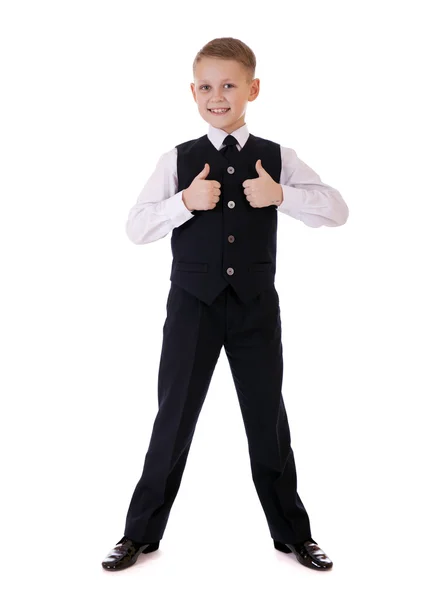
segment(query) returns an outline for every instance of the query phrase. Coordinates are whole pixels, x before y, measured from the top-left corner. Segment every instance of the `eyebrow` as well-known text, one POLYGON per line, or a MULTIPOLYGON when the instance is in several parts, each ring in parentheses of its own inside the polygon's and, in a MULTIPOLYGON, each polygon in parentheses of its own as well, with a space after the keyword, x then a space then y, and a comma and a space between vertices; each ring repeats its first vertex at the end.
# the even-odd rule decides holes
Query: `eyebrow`
MULTIPOLYGON (((229 81, 231 81, 235 79, 233 78, 227 78, 223 80, 222 79, 222 83, 229 81)), ((198 80, 198 83, 205 83, 208 81, 206 80, 198 80)))

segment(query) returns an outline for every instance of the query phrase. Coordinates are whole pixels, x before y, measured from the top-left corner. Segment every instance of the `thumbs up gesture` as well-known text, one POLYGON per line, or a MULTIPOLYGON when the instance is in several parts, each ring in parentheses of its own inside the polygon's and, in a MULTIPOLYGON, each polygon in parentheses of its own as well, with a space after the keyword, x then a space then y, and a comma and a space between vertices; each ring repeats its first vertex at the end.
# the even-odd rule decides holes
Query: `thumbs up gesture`
POLYGON ((221 184, 216 180, 208 180, 205 178, 209 175, 210 167, 206 162, 202 171, 196 175, 189 187, 182 191, 182 199, 187 209, 191 211, 194 210, 213 210, 219 201, 221 193, 221 184))
POLYGON ((244 192, 247 200, 253 208, 258 208, 281 204, 283 197, 283 193, 281 185, 275 182, 274 180, 263 167, 260 158, 256 163, 255 167, 258 174, 258 178, 252 179, 248 179, 243 182, 244 192))

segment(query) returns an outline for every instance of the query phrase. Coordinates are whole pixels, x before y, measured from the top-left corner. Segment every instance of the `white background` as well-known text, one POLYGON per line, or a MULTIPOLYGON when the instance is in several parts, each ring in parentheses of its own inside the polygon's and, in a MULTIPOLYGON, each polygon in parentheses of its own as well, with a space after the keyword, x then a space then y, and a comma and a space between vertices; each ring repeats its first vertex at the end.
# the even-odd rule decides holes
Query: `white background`
POLYGON ((86 2, 2 2, 0 15, 1 75, 1 298, 2 504, 1 517, 2 587, 9 587, 8 599, 37 594, 56 599, 144 597, 201 599, 302 597, 354 599, 442 597, 442 496, 443 312, 443 165, 442 22, 438 17, 439 2, 378 1, 204 2, 86 2), (276 286, 281 300, 284 358, 283 394, 290 423, 301 497, 309 513, 314 538, 335 563, 332 572, 317 574, 275 549, 251 478, 247 444, 236 393, 223 350, 198 423, 181 486, 159 552, 142 556, 130 570, 106 573, 100 563, 122 535, 130 497, 139 478, 157 410, 157 378, 171 262, 170 235, 150 245, 134 246, 125 235, 126 217, 162 152, 208 132, 190 92, 193 59, 204 43, 221 36, 239 37, 255 51, 262 92, 246 111, 249 131, 292 148, 326 183, 340 190, 351 212, 344 227, 315 229, 279 213, 276 286))

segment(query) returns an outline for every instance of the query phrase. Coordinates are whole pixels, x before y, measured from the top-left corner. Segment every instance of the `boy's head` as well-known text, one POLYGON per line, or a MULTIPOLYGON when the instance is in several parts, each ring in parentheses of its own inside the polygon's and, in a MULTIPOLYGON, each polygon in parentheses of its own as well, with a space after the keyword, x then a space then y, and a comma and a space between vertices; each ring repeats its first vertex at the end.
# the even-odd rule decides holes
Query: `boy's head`
POLYGON ((226 37, 214 39, 208 43, 198 52, 193 63, 193 69, 194 83, 191 83, 191 90, 198 107, 199 112, 203 119, 215 127, 222 129, 229 134, 245 124, 245 115, 248 101, 252 101, 258 96, 260 80, 254 78, 256 63, 255 55, 247 45, 235 38, 226 37), (229 108, 224 114, 211 113, 210 108, 229 108))

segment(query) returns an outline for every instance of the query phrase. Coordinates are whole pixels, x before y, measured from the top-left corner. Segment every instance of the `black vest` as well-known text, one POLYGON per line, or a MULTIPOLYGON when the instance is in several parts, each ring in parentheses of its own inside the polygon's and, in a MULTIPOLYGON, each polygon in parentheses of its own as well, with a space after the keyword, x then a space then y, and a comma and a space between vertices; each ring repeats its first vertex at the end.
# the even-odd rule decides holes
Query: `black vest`
POLYGON ((214 209, 192 211, 194 216, 180 226, 172 230, 171 245, 173 257, 170 280, 209 305, 230 284, 242 301, 247 302, 265 289, 274 286, 276 267, 277 207, 273 205, 261 208, 253 208, 245 197, 242 183, 247 179, 254 179, 258 177, 255 167, 256 161, 260 159, 264 168, 276 182, 280 183, 281 163, 280 144, 255 136, 250 133, 246 143, 230 162, 217 150, 206 135, 194 140, 177 145, 178 192, 188 187, 207 162, 211 168, 206 180, 218 180, 221 185, 220 199, 214 209))

